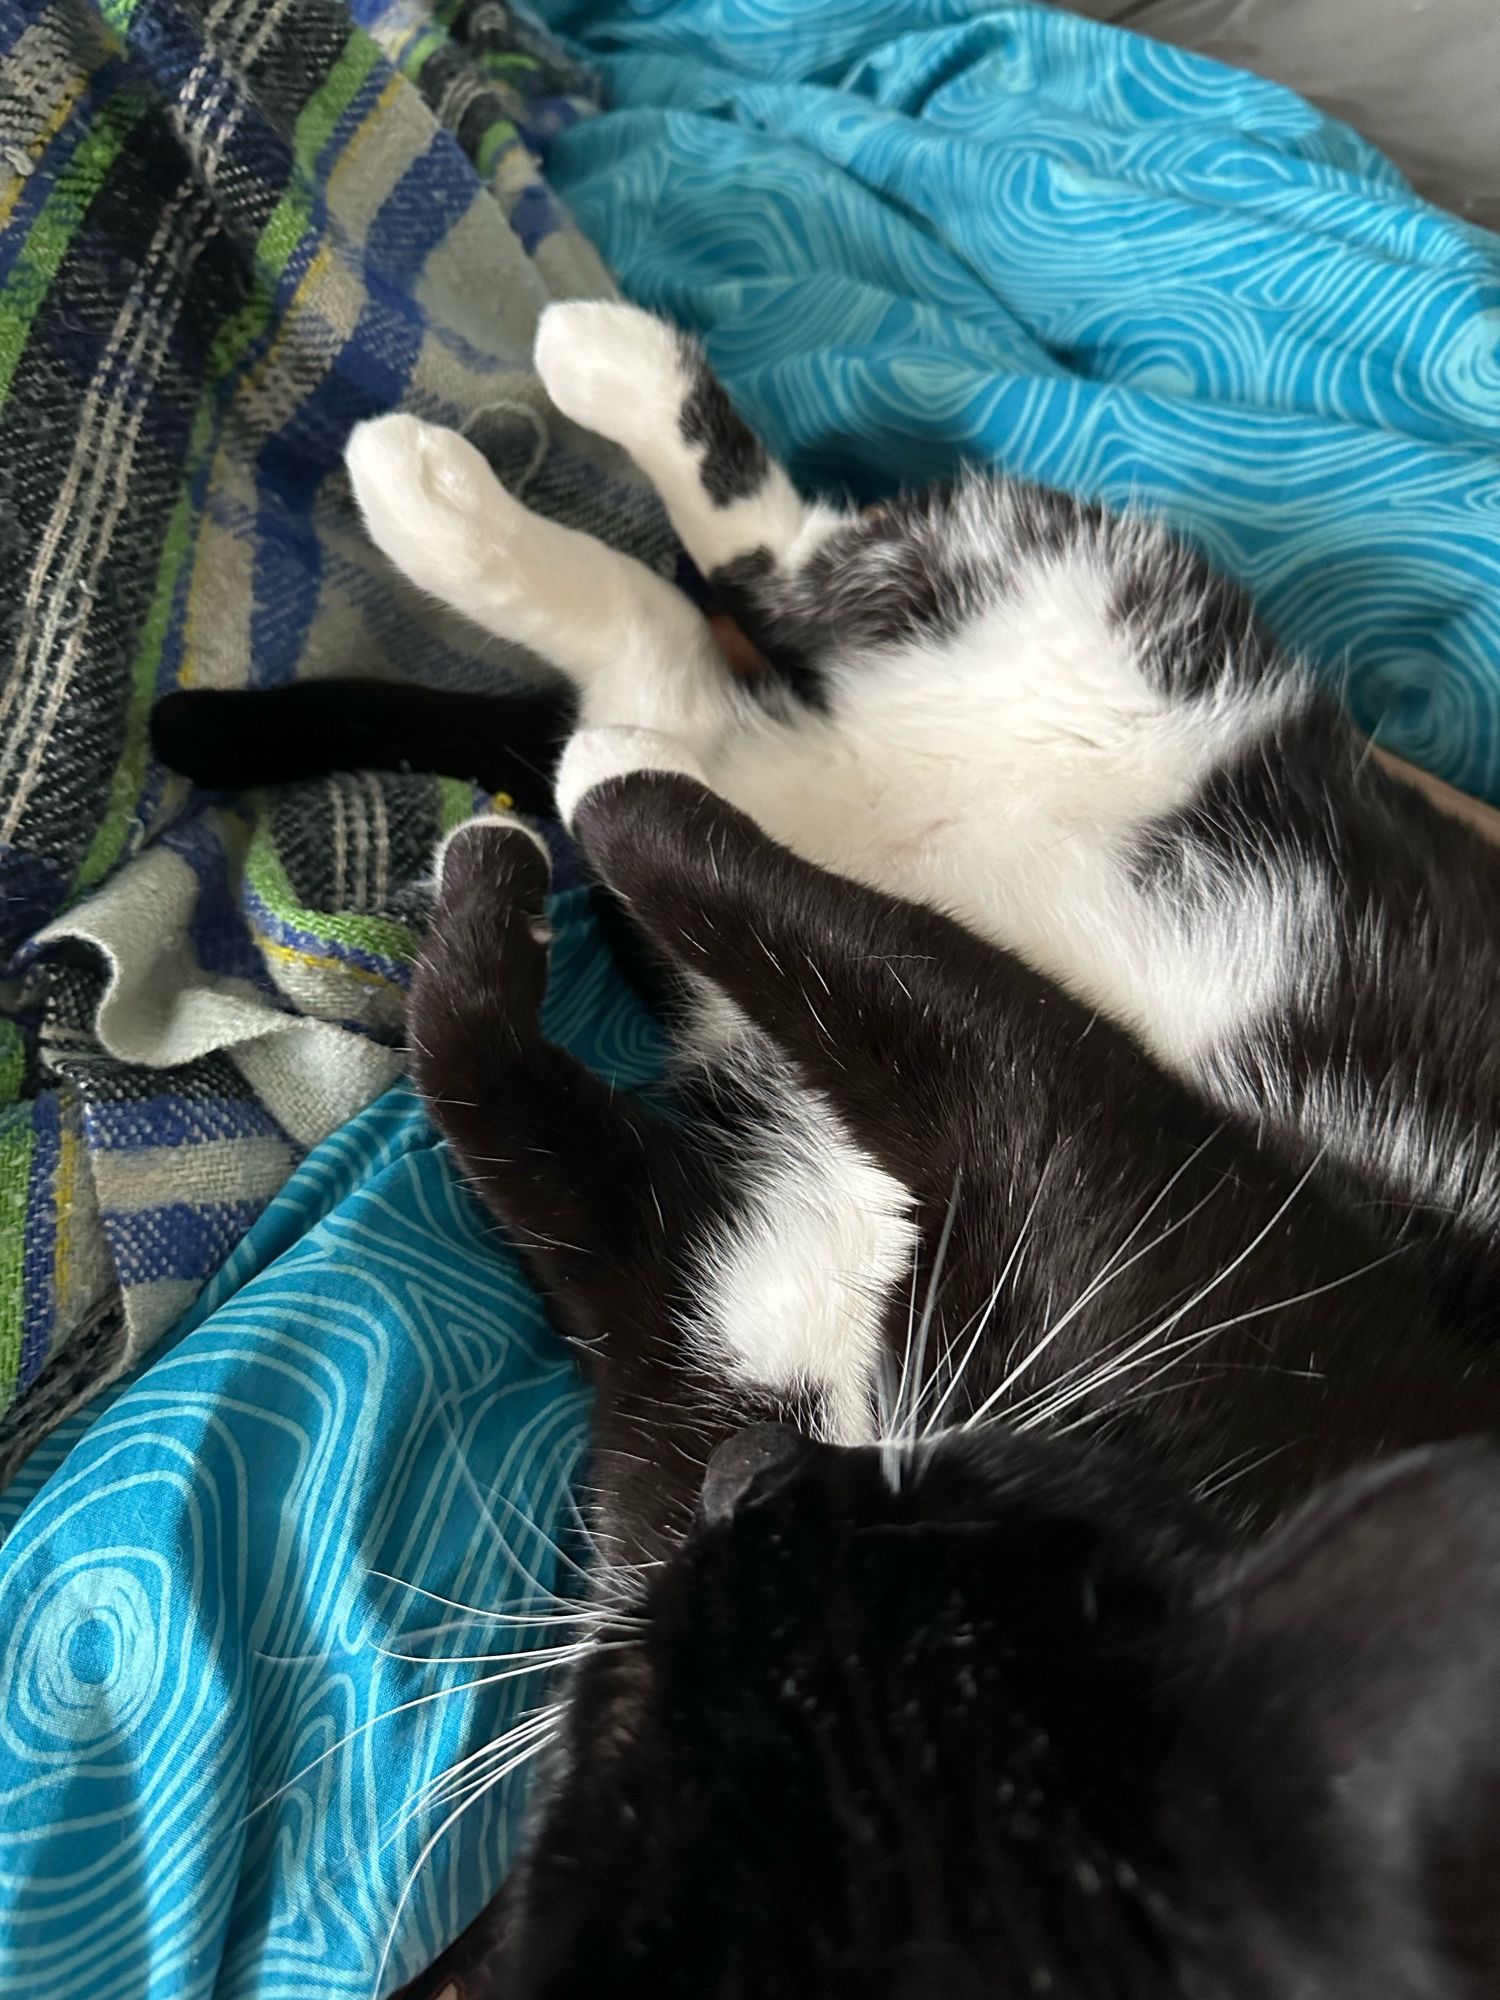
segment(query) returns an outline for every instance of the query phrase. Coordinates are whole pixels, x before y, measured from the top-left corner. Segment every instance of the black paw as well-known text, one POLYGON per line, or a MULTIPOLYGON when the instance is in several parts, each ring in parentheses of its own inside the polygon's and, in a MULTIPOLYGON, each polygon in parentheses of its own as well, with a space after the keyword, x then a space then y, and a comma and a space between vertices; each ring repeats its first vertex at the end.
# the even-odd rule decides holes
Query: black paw
POLYGON ((534 1038, 545 988, 549 933, 545 915, 551 862, 541 838, 516 818, 497 816, 464 823, 444 840, 435 861, 437 900, 414 975, 409 1006, 409 1038, 416 1080, 431 1100, 449 1091, 448 1069, 455 1063, 461 1072, 534 1038))
POLYGON ((433 871, 439 912, 479 900, 492 911, 515 903, 540 922, 551 881, 551 857, 543 837, 514 815, 496 814, 467 820, 446 836, 436 852, 433 871))

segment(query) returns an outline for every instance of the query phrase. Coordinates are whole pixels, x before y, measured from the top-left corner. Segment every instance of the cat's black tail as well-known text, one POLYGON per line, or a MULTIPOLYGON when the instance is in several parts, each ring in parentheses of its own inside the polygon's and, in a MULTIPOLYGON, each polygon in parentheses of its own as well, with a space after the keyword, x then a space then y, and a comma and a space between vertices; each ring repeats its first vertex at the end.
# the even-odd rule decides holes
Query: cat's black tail
MULTIPOLYGON (((150 719, 151 746, 161 763, 207 789, 236 790, 317 779, 343 770, 416 771, 472 780, 492 793, 505 793, 518 813, 537 819, 554 815, 553 771, 573 725, 574 698, 564 690, 469 694, 394 682, 347 678, 304 682, 266 690, 179 690, 158 701, 150 719)), ((597 885, 592 892, 596 921, 620 968, 649 1007, 671 1011, 675 990, 615 899, 597 885)))
POLYGON ((206 788, 234 790, 313 779, 346 770, 411 770, 473 780, 489 791, 507 793, 521 813, 544 816, 552 811, 552 773, 572 724, 572 697, 565 692, 527 690, 498 694, 470 694, 386 681, 332 678, 261 690, 183 690, 165 696, 155 707, 150 722, 152 749, 163 764, 206 788))

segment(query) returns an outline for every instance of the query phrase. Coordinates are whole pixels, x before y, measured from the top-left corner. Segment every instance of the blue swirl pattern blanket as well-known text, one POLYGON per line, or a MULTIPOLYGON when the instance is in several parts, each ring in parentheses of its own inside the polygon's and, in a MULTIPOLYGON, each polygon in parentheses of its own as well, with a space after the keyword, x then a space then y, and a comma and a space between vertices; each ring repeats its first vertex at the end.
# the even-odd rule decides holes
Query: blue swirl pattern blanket
POLYGON ((1500 240, 1417 201, 1394 168, 1349 130, 1276 85, 1049 7, 928 0, 546 0, 544 11, 601 69, 612 111, 557 138, 548 174, 632 297, 694 326, 748 414, 809 482, 849 483, 862 498, 952 469, 966 455, 1069 490, 1164 512, 1250 587, 1278 633, 1346 681, 1354 715, 1386 747, 1500 803, 1500 240))
MULTIPOLYGON (((388 1936, 384 1991, 427 1965, 497 1886, 509 1852, 525 1769, 479 1753, 539 1703, 541 1682, 524 1657, 567 1642, 573 1626, 540 1622, 576 1581, 581 1547, 567 1493, 585 1441, 586 1391, 512 1258, 487 1230, 407 1087, 399 1087, 313 1151, 222 1271, 184 1328, 133 1383, 50 1438, 0 1499, 0 1882, 0 1995, 55 2000, 203 2000, 204 1995, 374 1999, 388 1936), (472 1779, 495 1784, 445 1832, 472 1779)), ((656 1072, 659 1040, 593 931, 585 889, 558 895, 548 1032, 627 1088, 656 1072)))

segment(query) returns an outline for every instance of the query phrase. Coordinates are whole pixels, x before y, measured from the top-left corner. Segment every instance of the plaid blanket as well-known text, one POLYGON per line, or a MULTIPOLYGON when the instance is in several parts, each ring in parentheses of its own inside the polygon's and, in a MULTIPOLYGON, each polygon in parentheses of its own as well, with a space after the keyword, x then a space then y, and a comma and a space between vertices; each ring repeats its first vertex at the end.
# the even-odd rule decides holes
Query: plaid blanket
POLYGON ((150 761, 146 724, 154 698, 176 685, 262 685, 341 671, 416 676, 447 685, 497 685, 516 663, 406 595, 363 541, 339 466, 342 442, 357 419, 401 403, 466 428, 532 502, 660 563, 670 558, 664 521, 618 459, 576 434, 558 440, 528 362, 534 318, 548 295, 607 290, 606 274, 539 177, 537 146, 591 108, 587 78, 505 4, 370 3, 357 18, 331 0, 49 0, 0 13, 0 1230, 0 1480, 56 1415, 130 1362, 176 1320, 305 1152, 395 1077, 407 960, 423 910, 418 880, 436 835, 473 802, 464 788, 417 776, 354 776, 236 800, 196 796, 150 761))

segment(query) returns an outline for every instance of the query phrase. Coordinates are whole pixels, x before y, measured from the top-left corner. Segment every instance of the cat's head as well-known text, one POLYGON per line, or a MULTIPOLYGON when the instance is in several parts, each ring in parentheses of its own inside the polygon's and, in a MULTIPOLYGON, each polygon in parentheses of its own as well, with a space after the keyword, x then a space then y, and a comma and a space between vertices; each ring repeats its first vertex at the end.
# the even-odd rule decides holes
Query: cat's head
POLYGON ((697 1526, 582 1672, 571 1705, 566 1756, 543 1801, 529 1857, 513 1881, 501 1990, 508 2000, 645 1994, 664 2000, 1069 2000, 1171 1996, 1207 2000, 1401 2000, 1500 1991, 1494 1867, 1500 1858, 1500 1454, 1483 1444, 1425 1451, 1330 1487, 1247 1558, 1224 1559, 1094 1461, 995 1433, 942 1437, 893 1468, 888 1452, 813 1445, 793 1433, 756 1430, 730 1441, 709 1465, 697 1526))

